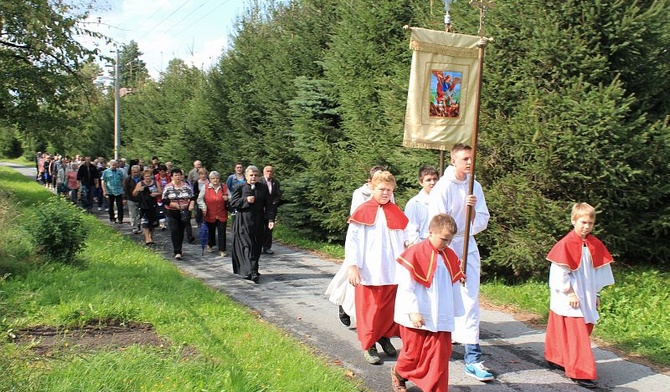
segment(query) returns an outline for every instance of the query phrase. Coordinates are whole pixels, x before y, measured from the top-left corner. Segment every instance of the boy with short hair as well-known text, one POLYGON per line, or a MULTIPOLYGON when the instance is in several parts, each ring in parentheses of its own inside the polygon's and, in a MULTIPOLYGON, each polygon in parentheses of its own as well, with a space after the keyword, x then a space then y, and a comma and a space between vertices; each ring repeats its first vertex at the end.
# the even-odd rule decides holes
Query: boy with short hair
POLYGON ((596 388, 596 366, 589 338, 595 324, 599 318, 598 309, 600 305, 599 290, 614 283, 610 264, 613 258, 603 243, 591 234, 595 221, 595 209, 587 203, 576 203, 572 208, 571 221, 574 229, 557 243, 548 254, 547 259, 551 262, 549 279, 550 293, 550 309, 545 342, 545 357, 551 367, 564 369, 566 376, 582 387, 596 388))
POLYGON ((430 220, 428 238, 418 244, 407 249, 397 260, 403 268, 399 268, 398 277, 398 288, 396 297, 394 319, 399 325, 403 347, 396 364, 392 369, 392 387, 395 392, 402 392, 406 390, 406 381, 410 380, 425 392, 448 391, 449 360, 452 350, 451 332, 455 326, 454 317, 464 314, 459 281, 465 277, 461 269, 459 258, 448 246, 457 231, 457 226, 453 218, 446 214, 438 214, 430 220))
POLYGON ((429 233, 429 217, 428 219, 429 194, 437 182, 438 178, 438 172, 434 167, 428 166, 422 166, 419 171, 418 181, 422 188, 417 195, 410 199, 407 203, 404 211, 409 220, 408 226, 406 230, 406 237, 405 246, 407 247, 420 242, 427 238, 429 233))
POLYGON ((391 337, 398 336, 398 326, 393 320, 396 291, 396 258, 403 252, 404 233, 408 220, 401 209, 392 202, 396 181, 393 175, 387 171, 378 171, 373 175, 370 185, 372 197, 358 207, 349 219, 349 226, 345 242, 345 256, 343 264, 347 267, 348 280, 355 290, 354 299, 357 324, 356 331, 365 359, 371 364, 382 363, 375 344, 379 342, 384 352, 393 358, 397 353, 390 340, 391 337))

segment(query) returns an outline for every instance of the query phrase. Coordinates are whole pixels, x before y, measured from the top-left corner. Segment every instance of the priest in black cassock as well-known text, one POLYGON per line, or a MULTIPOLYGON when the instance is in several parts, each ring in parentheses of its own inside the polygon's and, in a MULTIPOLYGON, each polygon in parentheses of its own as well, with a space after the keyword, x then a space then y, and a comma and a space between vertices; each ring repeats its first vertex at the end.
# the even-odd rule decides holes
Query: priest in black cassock
POLYGON ((259 260, 263 244, 266 221, 270 231, 274 226, 274 220, 276 213, 276 207, 273 203, 266 185, 258 182, 259 170, 256 166, 248 166, 245 171, 246 182, 236 186, 232 191, 230 207, 237 211, 232 227, 233 237, 233 247, 232 256, 233 272, 251 280, 255 283, 259 283, 259 260))

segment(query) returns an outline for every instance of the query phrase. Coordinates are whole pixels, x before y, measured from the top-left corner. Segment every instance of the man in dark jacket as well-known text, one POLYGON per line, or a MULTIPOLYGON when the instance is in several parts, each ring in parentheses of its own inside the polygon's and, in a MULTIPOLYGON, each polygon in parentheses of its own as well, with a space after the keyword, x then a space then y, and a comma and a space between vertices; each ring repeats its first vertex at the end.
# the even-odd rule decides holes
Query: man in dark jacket
MULTIPOLYGON (((260 178, 258 182, 265 185, 268 189, 270 200, 276 213, 280 201, 281 195, 280 182, 273 177, 274 173, 274 168, 270 165, 266 165, 263 170, 263 177, 260 178)), ((264 237, 262 249, 263 253, 268 254, 273 254, 272 245, 272 233, 273 229, 269 227, 268 222, 266 220, 264 237)))
POLYGON ((77 174, 77 181, 79 184, 79 198, 82 202, 83 207, 90 213, 93 206, 93 190, 99 188, 99 173, 98 168, 91 163, 91 157, 87 155, 84 160, 84 162, 79 168, 77 174))

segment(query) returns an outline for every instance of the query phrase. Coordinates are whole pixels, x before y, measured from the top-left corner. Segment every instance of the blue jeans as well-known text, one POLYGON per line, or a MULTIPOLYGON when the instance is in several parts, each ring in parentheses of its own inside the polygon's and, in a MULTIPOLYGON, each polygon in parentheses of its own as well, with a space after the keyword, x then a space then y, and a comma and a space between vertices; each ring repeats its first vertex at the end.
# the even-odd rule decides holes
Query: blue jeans
POLYGON ((481 348, 479 344, 464 344, 464 361, 466 365, 474 364, 482 362, 482 353, 481 348))

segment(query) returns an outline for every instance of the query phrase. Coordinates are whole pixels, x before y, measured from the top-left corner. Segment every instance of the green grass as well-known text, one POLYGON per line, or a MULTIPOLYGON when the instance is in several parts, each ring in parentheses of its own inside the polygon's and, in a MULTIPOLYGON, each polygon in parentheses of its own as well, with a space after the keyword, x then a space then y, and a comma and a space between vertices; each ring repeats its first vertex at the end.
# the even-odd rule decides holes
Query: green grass
POLYGON ((21 157, 17 158, 11 158, 13 159, 7 158, 2 158, 2 161, 16 164, 26 166, 34 166, 34 161, 26 159, 25 157, 21 157))
POLYGON ((323 358, 279 329, 260 320, 256 314, 195 279, 184 275, 168 261, 135 243, 88 215, 83 220, 89 232, 86 248, 79 254, 77 264, 64 264, 50 262, 33 253, 19 217, 37 201, 50 196, 49 192, 29 179, 0 167, 0 230, 4 233, 0 238, 0 337, 0 368, 4 369, 0 382, 0 390, 35 391, 313 391, 321 390, 338 391, 363 390, 356 382, 347 377, 345 369, 331 365, 323 358), (21 329, 38 326, 51 326, 67 329, 88 325, 104 324, 110 320, 119 323, 149 323, 166 343, 162 346, 134 345, 126 349, 103 347, 87 350, 61 346, 47 355, 37 353, 28 346, 13 343, 11 338, 21 329))
MULTIPOLYGON (((594 330, 593 335, 602 341, 627 353, 633 357, 641 357, 661 366, 670 366, 670 303, 670 273, 656 270, 650 267, 639 267, 631 268, 614 263, 613 268, 615 284, 604 289, 601 293, 600 319, 594 330)), ((548 316, 549 292, 547 283, 530 282, 513 286, 509 286, 496 282, 482 284, 481 293, 487 302, 500 306, 511 307, 515 310, 536 315, 534 322, 545 324, 548 316)))

